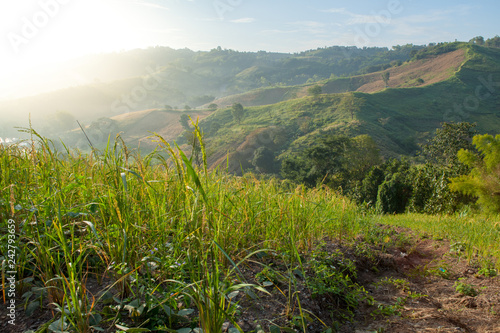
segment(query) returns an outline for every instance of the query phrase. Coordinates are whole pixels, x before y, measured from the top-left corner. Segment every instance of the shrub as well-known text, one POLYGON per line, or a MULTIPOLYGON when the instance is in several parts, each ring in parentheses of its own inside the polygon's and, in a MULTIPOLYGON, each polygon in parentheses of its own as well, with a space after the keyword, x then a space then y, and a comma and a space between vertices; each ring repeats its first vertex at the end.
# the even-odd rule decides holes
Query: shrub
POLYGON ((478 203, 484 211, 496 213, 500 212, 500 135, 493 136, 488 134, 484 135, 478 135, 473 138, 473 143, 482 156, 479 156, 468 150, 462 150, 458 152, 458 157, 461 162, 472 168, 471 172, 467 175, 463 175, 452 179, 450 186, 451 190, 474 196, 478 198, 478 203))
POLYGON ((384 181, 380 186, 378 191, 377 200, 377 208, 380 212, 387 213, 404 213, 408 199, 411 195, 411 187, 406 184, 402 173, 394 173, 390 179, 384 181))

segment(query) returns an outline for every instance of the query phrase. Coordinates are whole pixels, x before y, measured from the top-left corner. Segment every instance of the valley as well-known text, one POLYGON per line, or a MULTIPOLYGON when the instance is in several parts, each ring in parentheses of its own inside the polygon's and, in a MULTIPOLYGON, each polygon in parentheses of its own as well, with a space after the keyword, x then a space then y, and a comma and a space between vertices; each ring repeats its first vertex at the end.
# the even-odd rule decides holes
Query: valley
POLYGON ((411 44, 389 48, 328 47, 296 53, 242 52, 218 48, 206 52, 158 47, 93 58, 92 63, 104 63, 109 69, 102 73, 80 64, 95 80, 72 87, 1 101, 0 148, 0 252, 4 303, 15 304, 14 309, 0 308, 0 331, 19 333, 102 332, 236 333, 321 332, 467 332, 492 333, 500 330, 500 221, 500 48, 471 41, 418 45, 411 44), (17 325, 9 324, 14 311, 17 325))

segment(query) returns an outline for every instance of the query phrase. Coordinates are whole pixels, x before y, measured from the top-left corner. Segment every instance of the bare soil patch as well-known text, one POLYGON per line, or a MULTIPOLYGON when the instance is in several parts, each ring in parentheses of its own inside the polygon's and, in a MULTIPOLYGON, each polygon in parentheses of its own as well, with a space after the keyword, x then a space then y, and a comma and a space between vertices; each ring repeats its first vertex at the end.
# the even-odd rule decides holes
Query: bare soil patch
MULTIPOLYGON (((500 277, 488 277, 478 274, 481 265, 475 260, 469 261, 465 259, 462 252, 454 252, 454 249, 447 240, 436 240, 421 237, 401 228, 396 228, 396 235, 403 233, 409 236, 405 245, 384 249, 384 244, 373 244, 367 247, 361 238, 356 243, 340 247, 336 241, 327 241, 326 248, 329 253, 340 251, 356 263, 358 274, 356 281, 359 285, 363 286, 374 302, 363 300, 355 311, 352 322, 346 322, 337 328, 341 333, 386 332, 402 333, 411 332, 468 332, 487 333, 500 332, 500 277), (457 291, 457 283, 470 286, 477 292, 476 296, 464 295, 457 291), (363 244, 364 250, 359 252, 359 244, 363 244)), ((268 289, 271 295, 260 295, 260 300, 242 299, 240 304, 243 308, 240 324, 249 332, 255 330, 258 323, 267 333, 272 325, 291 328, 298 332, 303 332, 299 327, 293 325, 293 318, 300 316, 300 308, 312 318, 307 327, 307 332, 326 332, 326 326, 334 327, 339 313, 345 310, 341 304, 332 304, 327 294, 321 298, 313 297, 311 290, 299 282, 289 291, 289 286, 280 284, 268 289), (290 302, 290 291, 295 295, 300 294, 300 307, 297 301, 290 302)), ((250 265, 245 273, 250 280, 263 269, 260 265, 250 265)))
MULTIPOLYGON (((148 137, 154 132, 160 134, 166 141, 171 142, 175 140, 184 130, 180 122, 180 116, 184 113, 181 111, 168 111, 156 109, 147 110, 123 114, 112 118, 117 121, 121 130, 125 132, 123 137, 126 142, 140 142, 142 146, 155 146, 148 137)), ((201 111, 197 110, 192 110, 184 112, 192 117, 193 121, 197 119, 201 120, 209 116, 214 111, 205 110, 201 111)))
MULTIPOLYGON (((417 234, 408 229, 377 226, 387 237, 375 241, 368 236, 360 236, 352 242, 339 244, 337 239, 325 239, 322 247, 312 252, 301 255, 303 270, 285 254, 267 253, 258 257, 252 257, 241 269, 245 281, 262 286, 269 292, 242 293, 237 297, 239 308, 237 323, 246 332, 257 332, 261 328, 265 333, 280 327, 281 332, 302 332, 305 324, 307 332, 326 332, 329 327, 342 333, 387 332, 397 333, 416 332, 468 332, 487 333, 500 332, 500 276, 484 276, 482 258, 465 259, 461 244, 417 234), (360 291, 356 307, 349 308, 349 300, 345 291, 354 292, 351 287, 345 287, 338 295, 332 292, 318 293, 321 284, 309 282, 319 275, 320 266, 312 264, 322 260, 332 279, 338 279, 337 273, 344 272, 360 291), (355 274, 345 268, 354 262, 355 274)), ((0 308, 0 332, 23 332, 29 329, 35 329, 52 318, 53 310, 48 304, 27 317, 22 306, 17 307, 16 326, 8 325, 6 305, 0 308)), ((96 280, 88 280, 87 289, 95 296, 110 285, 110 281, 104 281, 101 286, 96 280)), ((227 332, 233 325, 227 321, 224 327, 227 332)), ((116 327, 109 327, 107 332, 116 332, 116 327)), ((195 322, 196 312, 190 318, 195 322)), ((17 305, 21 304, 23 300, 17 299, 17 305)))
POLYGON ((461 49, 455 51, 437 56, 433 58, 422 59, 402 66, 389 69, 385 71, 374 73, 364 76, 365 83, 360 86, 357 91, 368 93, 373 93, 382 90, 386 88, 385 84, 382 79, 382 73, 388 71, 390 74, 389 87, 394 88, 400 88, 416 86, 424 86, 436 83, 445 80, 458 70, 465 60, 465 50, 461 49), (417 82, 418 79, 423 79, 422 83, 417 82))

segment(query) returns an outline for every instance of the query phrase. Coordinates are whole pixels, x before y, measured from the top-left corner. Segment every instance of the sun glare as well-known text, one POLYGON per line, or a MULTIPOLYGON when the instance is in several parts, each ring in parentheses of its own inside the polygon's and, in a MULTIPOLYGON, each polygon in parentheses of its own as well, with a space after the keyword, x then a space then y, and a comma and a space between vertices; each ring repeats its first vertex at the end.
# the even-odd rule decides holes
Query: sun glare
POLYGON ((2 53, 0 60, 3 64, 9 63, 10 69, 18 67, 19 63, 28 66, 50 62, 56 62, 83 54, 108 52, 125 48, 126 42, 136 40, 133 30, 133 24, 128 23, 128 13, 111 2, 99 2, 94 0, 82 2, 66 0, 34 1, 1 3, 0 8, 0 17, 3 33, 6 37, 3 47, 6 52, 2 53))
POLYGON ((4 37, 0 45, 3 50, 0 54, 0 73, 3 79, 0 85, 2 92, 0 96, 10 95, 8 90, 23 82, 17 82, 23 73, 34 71, 49 65, 54 66, 62 61, 88 54, 118 51, 122 49, 137 47, 138 32, 131 19, 131 10, 126 6, 118 6, 117 1, 95 1, 48 0, 44 1, 0 2, 0 32, 4 37))

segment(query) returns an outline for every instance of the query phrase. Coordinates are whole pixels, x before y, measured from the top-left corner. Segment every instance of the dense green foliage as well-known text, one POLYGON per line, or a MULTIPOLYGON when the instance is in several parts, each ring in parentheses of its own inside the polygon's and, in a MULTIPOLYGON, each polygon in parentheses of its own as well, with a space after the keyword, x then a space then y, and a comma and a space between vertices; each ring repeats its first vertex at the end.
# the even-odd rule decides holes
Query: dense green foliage
POLYGON ((321 86, 317 85, 314 85, 308 89, 308 93, 313 96, 315 97, 319 96, 322 92, 322 90, 321 86))
POLYGON ((417 212, 436 213, 450 213, 458 210, 471 201, 470 197, 451 192, 448 186, 450 178, 466 174, 469 168, 453 157, 460 149, 469 148, 472 138, 474 125, 467 123, 443 123, 443 128, 437 129, 435 135, 423 149, 424 155, 429 157, 424 165, 412 164, 407 160, 392 159, 384 163, 381 162, 376 144, 368 135, 353 138, 324 134, 319 142, 295 155, 285 158, 282 162, 281 176, 312 187, 320 183, 325 184, 348 195, 360 203, 384 213, 402 213, 408 210, 417 212))
POLYGON ((240 123, 242 118, 243 118, 245 111, 245 110, 241 103, 234 103, 232 106, 231 113, 234 119, 235 120, 239 123, 240 123))
POLYGON ((346 136, 332 135, 325 132, 314 145, 302 151, 294 156, 287 157, 282 162, 281 175, 285 178, 314 187, 320 184, 325 184, 335 189, 340 189, 346 191, 352 189, 357 183, 363 179, 366 173, 371 167, 380 163, 380 156, 375 144, 369 136, 360 136, 352 139, 346 136))
POLYGON ((480 152, 480 156, 469 150, 460 150, 458 154, 459 160, 468 166, 471 170, 470 174, 457 177, 452 179, 451 188, 455 191, 474 196, 478 198, 478 204, 487 212, 500 213, 500 135, 493 136, 491 135, 479 135, 474 137, 473 142, 476 149, 480 152))
POLYGON ((276 166, 275 156, 273 151, 266 147, 260 147, 255 150, 252 162, 252 164, 256 167, 257 171, 270 174, 275 172, 276 166))
POLYGON ((428 144, 422 145, 422 153, 428 162, 442 166, 449 166, 452 168, 463 168, 465 165, 459 162, 457 153, 460 149, 473 150, 472 139, 476 131, 473 129, 478 125, 465 122, 460 123, 442 123, 442 128, 437 128, 435 136, 430 139, 428 144))

